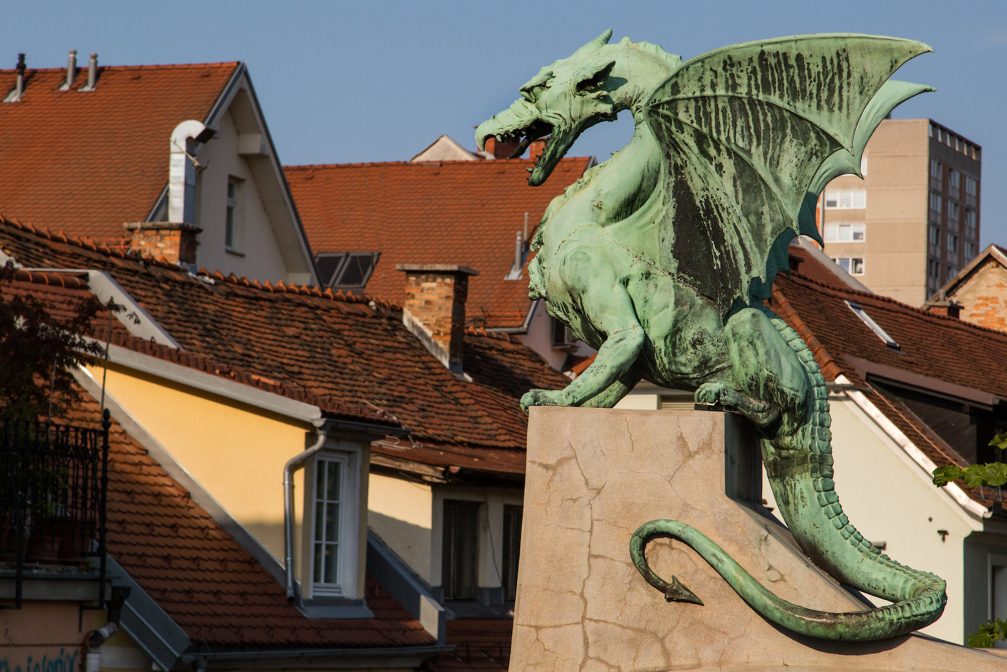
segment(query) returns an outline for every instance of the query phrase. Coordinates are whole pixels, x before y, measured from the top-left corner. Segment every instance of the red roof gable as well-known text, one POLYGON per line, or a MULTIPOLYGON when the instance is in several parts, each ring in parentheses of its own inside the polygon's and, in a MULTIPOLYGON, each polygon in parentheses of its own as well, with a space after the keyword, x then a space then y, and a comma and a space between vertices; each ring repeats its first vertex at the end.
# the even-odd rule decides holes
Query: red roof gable
POLYGON ((504 280, 514 264, 515 232, 523 232, 526 212, 530 237, 550 201, 583 174, 592 159, 581 157, 561 160, 547 183, 540 187, 527 186, 528 170, 534 162, 522 159, 443 162, 393 163, 287 166, 286 175, 311 245, 316 254, 347 252, 380 252, 380 259, 366 287, 366 294, 398 304, 404 295, 405 279, 394 267, 403 263, 445 263, 467 265, 481 274, 470 279, 466 312, 469 323, 492 328, 521 328, 529 310, 526 273, 521 280, 504 280))
MULTIPOLYGON (((116 242, 126 238, 123 223, 145 220, 167 183, 170 134, 177 124, 188 119, 205 120, 240 64, 231 62, 217 64, 100 67, 95 91, 84 92, 79 89, 86 84, 86 68, 80 69, 70 91, 59 91, 67 72, 63 69, 27 70, 25 90, 21 102, 0 105, 0 212, 27 222, 41 223, 98 240, 116 242)), ((14 87, 15 72, 0 69, 0 92, 14 87)))

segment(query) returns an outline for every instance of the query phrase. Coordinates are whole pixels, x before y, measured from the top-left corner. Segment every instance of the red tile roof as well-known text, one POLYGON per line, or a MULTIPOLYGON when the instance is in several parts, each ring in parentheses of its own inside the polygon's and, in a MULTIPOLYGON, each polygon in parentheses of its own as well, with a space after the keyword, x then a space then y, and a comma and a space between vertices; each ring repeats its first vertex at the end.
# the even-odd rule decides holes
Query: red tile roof
MULTIPOLYGON (((804 256, 798 272, 779 276, 774 287, 773 309, 800 333, 812 351, 826 378, 832 381, 841 374, 848 379, 937 466, 956 464, 964 467, 964 459, 901 401, 883 393, 866 379, 865 374, 873 371, 883 378, 891 369, 1007 399, 1007 369, 996 364, 1007 360, 1007 334, 925 311, 872 293, 824 284, 809 277, 804 268, 821 262, 810 258, 791 247, 791 253, 804 256), (898 350, 888 346, 847 305, 847 301, 858 304, 899 346, 898 350)), ((962 488, 975 500, 988 506, 1004 498, 992 490, 962 488)))
MULTIPOLYGON (((191 497, 121 426, 114 422, 110 430, 107 549, 123 568, 188 635, 196 647, 307 647, 348 648, 432 645, 436 641, 370 576, 366 581, 366 597, 373 619, 309 619, 287 601, 283 587, 191 497)), ((82 400, 65 419, 78 426, 100 427, 99 403, 82 391, 82 400)))
MULTIPOLYGON (((460 447, 471 450, 525 451, 526 420, 516 401, 530 387, 559 388, 569 381, 528 349, 504 337, 473 330, 465 335, 466 371, 472 382, 458 379, 436 360, 402 324, 400 309, 364 299, 319 292, 318 288, 297 288, 281 285, 263 287, 234 277, 196 278, 170 265, 135 259, 123 254, 105 252, 10 223, 0 223, 0 248, 28 267, 104 269, 186 350, 246 373, 303 389, 315 397, 349 408, 366 408, 378 417, 405 428, 411 443, 460 447)), ((432 453, 419 449, 407 459, 433 460, 432 453)))
POLYGON ((346 252, 381 252, 380 258, 365 291, 368 295, 398 304, 403 300, 405 279, 394 267, 403 263, 446 263, 470 266, 481 274, 470 279, 467 313, 468 322, 492 328, 517 328, 523 325, 531 303, 527 297, 527 274, 520 280, 504 280, 514 264, 515 233, 523 230, 526 212, 530 237, 550 201, 583 174, 591 162, 587 157, 562 159, 547 183, 540 187, 527 186, 529 159, 473 161, 286 166, 286 175, 311 246, 316 254, 346 252))
MULTIPOLYGON (((81 68, 70 91, 58 90, 65 80, 65 69, 27 70, 25 91, 20 102, 0 105, 0 212, 27 222, 39 223, 98 240, 114 242, 124 239, 123 223, 145 220, 167 183, 169 138, 176 124, 188 119, 204 120, 240 64, 233 62, 193 65, 125 66, 100 67, 95 91, 80 92, 88 74, 81 68)), ((16 74, 11 70, 0 70, 0 92, 13 88, 16 74)))
POLYGON ((447 621, 447 643, 456 647, 452 652, 441 654, 427 661, 422 668, 428 672, 448 672, 472 670, 479 670, 487 672, 506 672, 509 664, 513 623, 511 619, 459 619, 447 621))

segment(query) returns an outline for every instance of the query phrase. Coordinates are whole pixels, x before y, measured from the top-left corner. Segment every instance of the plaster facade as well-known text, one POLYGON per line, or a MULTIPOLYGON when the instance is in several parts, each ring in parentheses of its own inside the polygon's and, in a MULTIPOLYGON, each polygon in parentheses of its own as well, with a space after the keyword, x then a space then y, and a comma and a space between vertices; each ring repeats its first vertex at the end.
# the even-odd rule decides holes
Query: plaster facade
POLYGON ((981 147, 929 119, 883 120, 867 145, 863 167, 864 179, 848 174, 830 182, 819 201, 818 220, 827 256, 845 261, 854 277, 874 292, 913 305, 920 305, 977 253, 980 226, 978 193, 981 167, 981 147), (975 194, 968 194, 967 180, 975 179, 975 194), (967 225, 967 211, 974 212, 973 224, 967 225), (939 172, 931 179, 932 163, 939 172))

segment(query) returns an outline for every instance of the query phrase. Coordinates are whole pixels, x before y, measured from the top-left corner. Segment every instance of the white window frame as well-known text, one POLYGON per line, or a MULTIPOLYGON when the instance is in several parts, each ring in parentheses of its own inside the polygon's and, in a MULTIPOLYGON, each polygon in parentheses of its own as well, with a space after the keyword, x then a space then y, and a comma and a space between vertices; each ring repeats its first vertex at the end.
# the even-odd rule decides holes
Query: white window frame
POLYGON ((861 243, 866 241, 866 225, 862 222, 850 222, 838 221, 836 222, 826 222, 825 227, 824 238, 825 242, 840 243, 861 243), (848 234, 848 238, 843 236, 844 232, 848 234), (856 238, 857 234, 859 234, 860 238, 856 238))
POLYGON ((357 453, 348 451, 326 450, 315 456, 305 474, 309 481, 306 489, 306 500, 304 522, 305 546, 307 558, 305 580, 308 586, 306 594, 309 599, 353 598, 357 593, 359 527, 360 523, 359 500, 360 485, 357 453), (323 583, 315 580, 316 519, 319 514, 317 489, 318 469, 326 463, 339 463, 341 476, 339 508, 339 526, 337 579, 337 583, 323 583))
POLYGON ((858 276, 863 276, 866 272, 866 260, 862 257, 835 257, 833 261, 851 275, 858 276), (860 272, 854 272, 854 267, 853 265, 855 260, 860 260, 860 272))
POLYGON ((867 194, 865 189, 846 189, 844 190, 826 190, 823 203, 826 209, 866 209, 867 205, 867 194))

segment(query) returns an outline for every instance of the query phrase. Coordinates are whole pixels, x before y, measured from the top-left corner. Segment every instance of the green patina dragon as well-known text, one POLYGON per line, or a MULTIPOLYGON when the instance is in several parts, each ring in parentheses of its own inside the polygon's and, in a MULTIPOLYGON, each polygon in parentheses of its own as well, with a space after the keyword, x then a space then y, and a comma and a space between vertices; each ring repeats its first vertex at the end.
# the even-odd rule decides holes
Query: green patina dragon
POLYGON ((610 42, 611 30, 543 70, 520 89, 520 99, 476 129, 480 147, 489 136, 518 141, 518 155, 535 139, 548 136, 548 142, 528 181, 540 186, 584 129, 630 109, 636 125, 631 143, 593 168, 551 203, 531 244, 537 254, 529 266, 531 298, 545 298, 549 313, 569 325, 578 338, 599 350, 593 363, 562 391, 532 390, 521 399, 523 408, 535 405, 613 406, 643 378, 671 388, 694 389, 697 403, 718 404, 750 419, 763 432, 762 454, 780 512, 804 552, 838 580, 893 603, 876 609, 846 613, 816 611, 783 600, 765 588, 704 534, 677 520, 654 520, 640 527, 631 540, 631 557, 644 578, 672 601, 702 602, 675 578, 669 583, 651 571, 643 552, 647 543, 658 536, 679 539, 700 553, 751 606, 772 622, 801 634, 827 639, 870 640, 899 636, 936 621, 946 604, 945 582, 937 576, 900 565, 878 551, 847 520, 834 489, 829 410, 824 378, 801 337, 765 306, 775 273, 788 267, 787 245, 799 233, 819 239, 814 219, 816 199, 828 181, 844 173, 858 174, 863 150, 873 131, 895 106, 930 87, 888 79, 904 62, 931 49, 921 43, 895 38, 841 34, 788 37, 725 47, 686 61, 649 43, 610 42))

